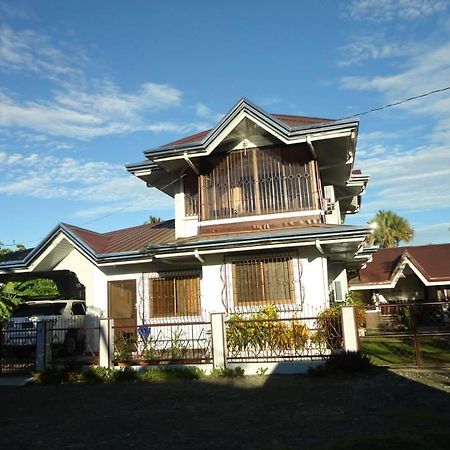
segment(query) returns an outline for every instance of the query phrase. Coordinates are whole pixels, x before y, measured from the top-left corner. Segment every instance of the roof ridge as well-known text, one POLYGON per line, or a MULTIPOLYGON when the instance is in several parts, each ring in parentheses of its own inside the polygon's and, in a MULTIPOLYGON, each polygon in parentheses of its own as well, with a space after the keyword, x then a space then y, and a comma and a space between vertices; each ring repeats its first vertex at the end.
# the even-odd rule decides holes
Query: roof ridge
POLYGON ((61 222, 61 225, 70 229, 74 229, 83 231, 98 235, 102 235, 104 234, 93 230, 92 230, 75 225, 70 224, 61 222))
POLYGON ((154 223, 144 223, 139 225, 135 225, 130 227, 121 228, 116 230, 112 230, 101 234, 104 236, 108 236, 114 233, 135 229, 146 226, 152 228, 154 228, 159 225, 173 221, 173 223, 175 219, 169 219, 154 223))

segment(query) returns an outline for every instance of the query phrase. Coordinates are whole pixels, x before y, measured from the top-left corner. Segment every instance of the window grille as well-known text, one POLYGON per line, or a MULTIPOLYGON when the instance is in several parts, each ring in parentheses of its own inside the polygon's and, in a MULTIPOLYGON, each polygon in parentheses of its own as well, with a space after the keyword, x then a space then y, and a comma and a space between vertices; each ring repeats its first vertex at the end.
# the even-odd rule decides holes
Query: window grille
POLYGON ((200 315, 200 279, 198 275, 187 275, 185 276, 153 278, 150 279, 151 289, 151 294, 150 298, 151 306, 151 313, 152 317, 166 317, 200 315))
POLYGON ((288 256, 267 256, 244 259, 237 259, 232 261, 233 286, 233 298, 235 307, 243 306, 279 304, 289 304, 295 302, 295 293, 294 280, 292 266, 292 257, 288 256))
POLYGON ((298 146, 293 148, 285 148, 277 147, 237 150, 224 155, 219 155, 212 159, 213 168, 206 174, 200 176, 200 186, 201 220, 211 220, 252 215, 317 209, 319 205, 318 185, 316 174, 316 164, 302 148, 298 146))

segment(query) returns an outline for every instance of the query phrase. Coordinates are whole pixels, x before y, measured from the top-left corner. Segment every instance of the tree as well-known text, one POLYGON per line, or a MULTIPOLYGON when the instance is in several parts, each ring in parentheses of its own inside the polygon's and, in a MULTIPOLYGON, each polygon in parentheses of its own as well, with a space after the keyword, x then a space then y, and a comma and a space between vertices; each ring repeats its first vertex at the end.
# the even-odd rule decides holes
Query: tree
POLYGON ((150 215, 149 218, 144 224, 154 224, 162 222, 162 219, 158 217, 150 215))
POLYGON ((368 239, 368 243, 377 245, 382 248, 389 248, 398 247, 400 241, 409 242, 414 238, 414 230, 406 219, 389 210, 380 210, 369 223, 374 225, 374 231, 368 239))
MULTIPOLYGON (((23 281, 10 281, 5 284, 0 283, 0 328, 5 324, 14 308, 25 299, 36 296, 55 295, 59 293, 56 285, 53 280, 41 278, 34 279, 23 281)), ((0 262, 4 257, 5 255, 14 251, 19 251, 27 249, 21 244, 17 244, 15 249, 3 248, 4 244, 0 243, 0 262)))

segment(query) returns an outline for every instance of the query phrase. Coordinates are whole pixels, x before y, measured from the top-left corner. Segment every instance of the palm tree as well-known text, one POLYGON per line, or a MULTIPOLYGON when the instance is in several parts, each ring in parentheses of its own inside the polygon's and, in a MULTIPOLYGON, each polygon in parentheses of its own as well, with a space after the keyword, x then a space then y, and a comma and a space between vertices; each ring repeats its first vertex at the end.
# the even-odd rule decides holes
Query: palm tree
POLYGON ((143 224, 156 224, 162 222, 162 219, 158 217, 152 215, 148 217, 150 218, 143 224))
POLYGON ((399 241, 410 242, 414 236, 414 230, 406 219, 391 211, 387 210, 380 210, 369 223, 374 225, 374 231, 368 239, 368 243, 377 245, 382 248, 386 248, 399 247, 399 241))

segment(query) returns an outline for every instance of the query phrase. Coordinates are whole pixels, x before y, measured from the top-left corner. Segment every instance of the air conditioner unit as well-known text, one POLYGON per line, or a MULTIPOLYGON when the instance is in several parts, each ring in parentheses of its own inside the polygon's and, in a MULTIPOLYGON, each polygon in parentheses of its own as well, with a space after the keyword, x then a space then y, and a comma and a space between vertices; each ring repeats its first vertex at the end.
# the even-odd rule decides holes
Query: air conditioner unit
POLYGON ((332 199, 328 198, 324 198, 324 208, 325 214, 330 214, 333 212, 335 203, 330 200, 332 199))

